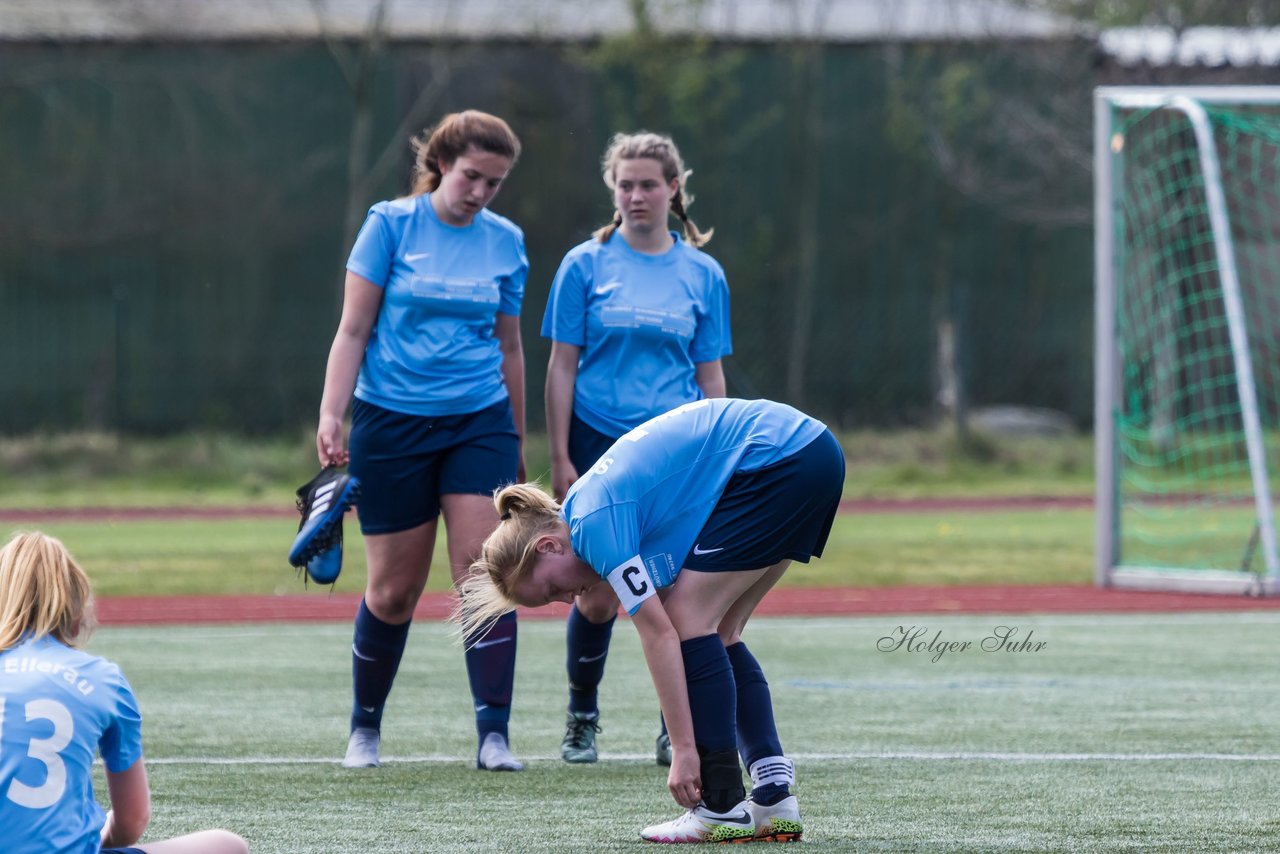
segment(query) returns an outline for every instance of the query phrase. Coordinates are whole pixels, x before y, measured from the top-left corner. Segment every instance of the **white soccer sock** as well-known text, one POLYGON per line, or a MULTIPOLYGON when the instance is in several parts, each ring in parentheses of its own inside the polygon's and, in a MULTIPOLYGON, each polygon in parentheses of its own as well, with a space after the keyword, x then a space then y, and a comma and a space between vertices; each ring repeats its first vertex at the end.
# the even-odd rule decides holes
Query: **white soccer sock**
POLYGON ((777 785, 789 788, 794 785, 795 779, 794 766, 792 761, 782 756, 769 756, 753 762, 749 769, 754 789, 766 785, 777 785))

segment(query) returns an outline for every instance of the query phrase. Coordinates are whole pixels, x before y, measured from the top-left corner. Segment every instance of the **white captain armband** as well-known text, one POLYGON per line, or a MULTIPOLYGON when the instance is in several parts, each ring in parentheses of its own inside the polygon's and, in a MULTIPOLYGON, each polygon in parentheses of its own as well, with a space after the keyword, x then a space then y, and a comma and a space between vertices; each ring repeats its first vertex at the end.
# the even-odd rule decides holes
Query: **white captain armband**
POLYGON ((656 586, 646 569, 641 558, 637 555, 616 567, 606 577, 628 615, 633 615, 644 601, 656 593, 656 586))

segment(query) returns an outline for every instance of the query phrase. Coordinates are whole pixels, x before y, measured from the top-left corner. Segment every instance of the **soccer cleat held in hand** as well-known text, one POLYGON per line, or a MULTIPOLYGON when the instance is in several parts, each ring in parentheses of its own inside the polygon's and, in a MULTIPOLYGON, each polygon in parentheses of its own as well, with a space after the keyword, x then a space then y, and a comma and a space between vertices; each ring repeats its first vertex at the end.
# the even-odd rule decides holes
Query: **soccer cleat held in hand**
POLYGON ((336 581, 341 568, 342 554, 342 523, 344 512, 356 503, 360 490, 359 479, 329 466, 297 490, 296 504, 302 518, 288 558, 291 565, 306 568, 308 573, 317 583, 330 584, 336 581))
POLYGON ((341 570, 343 551, 343 532, 341 522, 335 528, 335 533, 330 539, 333 544, 306 562, 306 570, 311 579, 318 584, 333 584, 337 579, 341 570))
POLYGON ((755 823, 748 800, 743 800, 725 813, 715 813, 702 804, 671 821, 645 828, 640 835, 646 841, 671 844, 690 843, 747 843, 755 840, 755 823))

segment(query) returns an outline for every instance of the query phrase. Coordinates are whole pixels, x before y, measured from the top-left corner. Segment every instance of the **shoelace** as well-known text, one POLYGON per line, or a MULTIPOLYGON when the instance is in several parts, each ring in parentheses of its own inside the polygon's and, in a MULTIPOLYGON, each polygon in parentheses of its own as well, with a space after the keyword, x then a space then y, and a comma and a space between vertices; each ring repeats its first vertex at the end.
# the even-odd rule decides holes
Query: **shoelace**
POLYGON ((681 816, 676 819, 673 823, 676 830, 680 830, 692 824, 697 829, 701 830, 706 823, 697 813, 695 809, 689 809, 681 816))
MULTIPOLYGON (((688 809, 684 815, 677 819, 677 823, 697 823, 701 824, 713 821, 721 820, 710 816, 705 817, 698 815, 697 809, 688 809)), ((710 811, 704 804, 701 807, 710 811)))
POLYGON ((601 732, 601 728, 597 722, 575 718, 567 727, 566 737, 574 748, 585 748, 589 741, 587 734, 588 728, 596 733, 601 732))

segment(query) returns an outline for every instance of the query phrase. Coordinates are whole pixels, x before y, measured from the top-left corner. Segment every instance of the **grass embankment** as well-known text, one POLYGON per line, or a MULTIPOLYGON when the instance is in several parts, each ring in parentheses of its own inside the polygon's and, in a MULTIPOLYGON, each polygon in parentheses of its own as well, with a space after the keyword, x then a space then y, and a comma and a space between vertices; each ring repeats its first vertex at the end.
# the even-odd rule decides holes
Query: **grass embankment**
MULTIPOLYGON (((290 509, 295 487, 314 474, 316 464, 309 435, 290 440, 250 440, 225 436, 192 436, 144 441, 94 435, 0 440, 0 508, 231 506, 290 509)), ((923 514, 841 515, 822 560, 787 574, 783 584, 811 586, 976 583, 1086 583, 1092 575, 1092 512, 1031 510, 993 513, 946 511, 923 514)), ((103 522, 51 521, 39 526, 66 541, 93 576, 99 595, 186 594, 281 594, 304 589, 284 559, 296 526, 274 516, 258 519, 103 522)), ((842 437, 848 459, 847 498, 902 498, 974 496, 1087 495, 1092 491, 1091 444, 1087 438, 997 440, 977 436, 963 451, 950 435, 917 431, 891 434, 853 433, 842 437)), ((363 588, 365 564, 357 525, 347 521, 344 571, 335 589, 354 592, 363 588)), ((534 476, 546 473, 545 440, 536 436, 529 442, 528 471, 534 476)), ((439 542, 429 590, 443 590, 449 585, 443 544, 439 542)))
MULTIPOLYGON (((312 476, 317 467, 312 435, 300 432, 293 438, 254 439, 216 434, 140 439, 101 434, 0 438, 0 508, 50 507, 291 506, 295 487, 312 476)), ((912 430, 887 433, 866 431, 846 433, 841 437, 848 462, 847 497, 908 498, 932 496, 1089 495, 1092 489, 1092 443, 1090 437, 1036 438, 997 438, 976 434, 962 444, 949 432, 912 430)), ((548 470, 545 437, 531 436, 526 447, 527 470, 531 478, 545 477, 548 470)))

